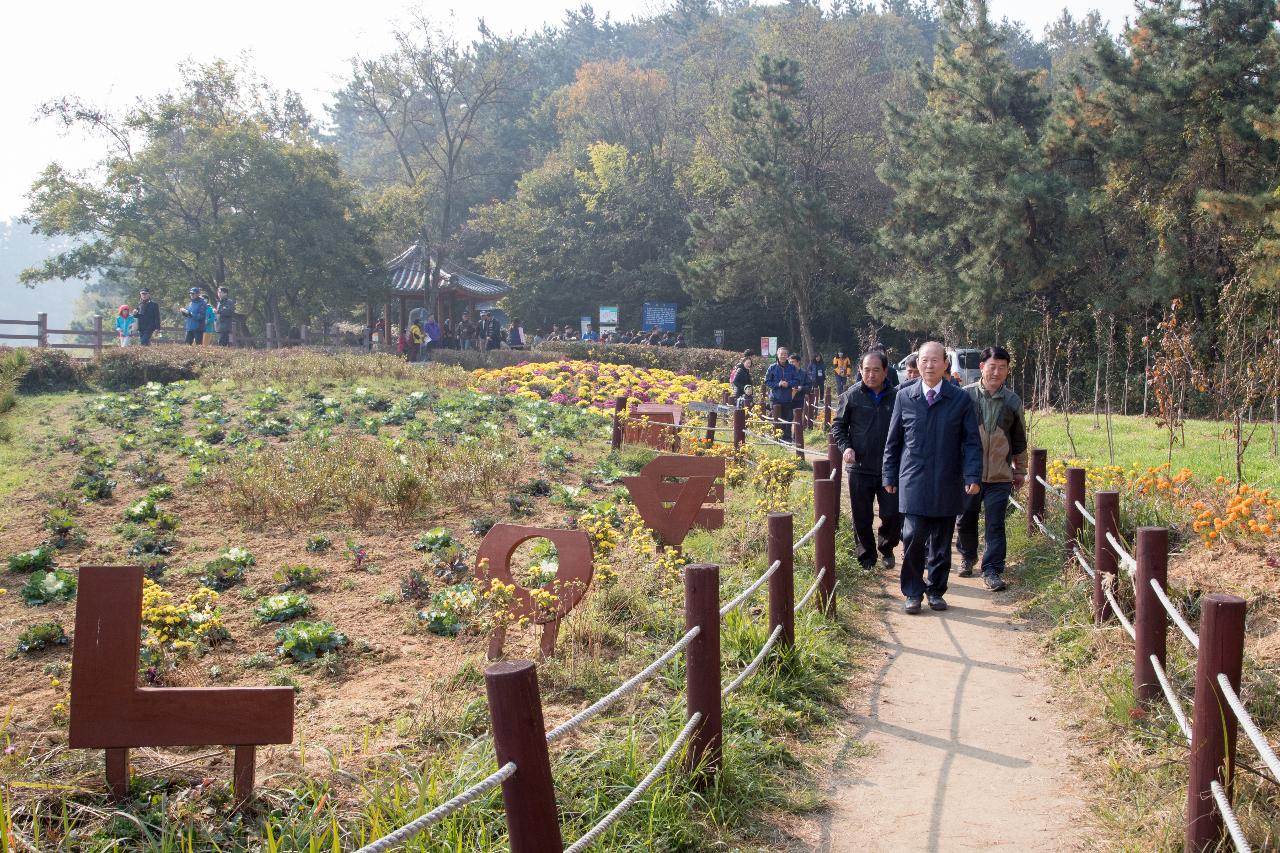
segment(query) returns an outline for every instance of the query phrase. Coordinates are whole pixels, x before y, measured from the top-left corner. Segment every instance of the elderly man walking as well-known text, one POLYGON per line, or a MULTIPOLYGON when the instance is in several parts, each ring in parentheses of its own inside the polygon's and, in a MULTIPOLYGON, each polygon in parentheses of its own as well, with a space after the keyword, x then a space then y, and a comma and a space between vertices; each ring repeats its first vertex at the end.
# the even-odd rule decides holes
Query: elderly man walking
POLYGON ((904 517, 903 540, 904 552, 899 579, 907 613, 917 614, 926 595, 931 609, 940 611, 948 609, 944 598, 950 569, 951 543, 957 516, 964 511, 964 496, 979 494, 982 471, 982 448, 974 403, 969 394, 947 381, 948 360, 942 344, 929 341, 917 353, 921 379, 901 389, 896 396, 884 452, 883 479, 885 491, 898 495, 899 510, 904 517), (927 584, 921 577, 927 568, 927 584))
POLYGON ((874 567, 878 551, 884 566, 888 569, 894 565, 893 551, 900 540, 902 520, 899 513, 897 496, 886 491, 882 484, 884 450, 897 391, 885 383, 889 360, 883 352, 872 350, 860 359, 861 380, 839 397, 836 415, 831 428, 832 438, 842 453, 847 472, 851 508, 859 564, 866 569, 874 567), (879 505, 880 524, 878 541, 873 535, 874 503, 879 505))
POLYGON ((957 546, 962 558, 961 578, 972 576, 977 557, 979 513, 985 512, 985 545, 980 568, 988 590, 999 591, 1006 588, 1003 578, 1006 556, 1005 516, 1012 491, 1020 488, 1025 479, 1027 442, 1022 400, 1006 385, 1010 364, 1010 354, 1004 347, 986 347, 982 353, 980 363, 980 380, 964 388, 974 402, 978 418, 983 451, 982 480, 979 494, 966 496, 964 513, 960 516, 957 546))

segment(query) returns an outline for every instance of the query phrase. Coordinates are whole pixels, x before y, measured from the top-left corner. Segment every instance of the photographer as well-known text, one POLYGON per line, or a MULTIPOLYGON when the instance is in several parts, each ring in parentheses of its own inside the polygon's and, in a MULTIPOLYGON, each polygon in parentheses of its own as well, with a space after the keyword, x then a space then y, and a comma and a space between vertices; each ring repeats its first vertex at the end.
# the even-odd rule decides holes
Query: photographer
POLYGON ((201 345, 206 327, 206 317, 209 304, 201 295, 199 287, 193 287, 189 290, 190 302, 185 308, 180 309, 180 313, 185 319, 185 342, 190 345, 201 345))

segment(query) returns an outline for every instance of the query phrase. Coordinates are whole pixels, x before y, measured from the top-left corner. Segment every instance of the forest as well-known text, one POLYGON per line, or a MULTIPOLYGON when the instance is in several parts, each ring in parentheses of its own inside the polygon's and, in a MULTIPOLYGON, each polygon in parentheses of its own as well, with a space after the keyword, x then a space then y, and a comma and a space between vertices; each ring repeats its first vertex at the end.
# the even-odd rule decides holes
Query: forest
POLYGON ((288 325, 359 313, 381 286, 380 263, 412 243, 515 285, 505 307, 533 330, 619 304, 623 326, 637 324, 643 301, 675 302, 694 345, 709 345, 714 326, 735 349, 772 334, 808 353, 881 341, 900 354, 928 336, 974 347, 1003 342, 1015 351, 1025 395, 1065 405, 1125 386, 1118 408, 1156 405, 1162 396, 1222 412, 1274 403, 1280 365, 1276 291, 1277 7, 1273 0, 1157 0, 1138 5, 1123 32, 1110 33, 1098 15, 1062 16, 1041 35, 990 16, 983 0, 844 2, 833 7, 677 0, 661 13, 619 24, 582 7, 540 31, 457 40, 425 17, 398 31, 393 53, 352 59, 350 77, 321 118, 247 69, 222 62, 186 68, 183 88, 146 99, 126 115, 109 115, 71 96, 44 107, 45 119, 102 135, 105 167, 97 176, 74 175, 52 163, 33 185, 28 220, 42 235, 79 238, 74 247, 23 273, 25 283, 102 274, 125 293, 143 284, 172 297, 190 286, 233 283, 252 324, 288 325))

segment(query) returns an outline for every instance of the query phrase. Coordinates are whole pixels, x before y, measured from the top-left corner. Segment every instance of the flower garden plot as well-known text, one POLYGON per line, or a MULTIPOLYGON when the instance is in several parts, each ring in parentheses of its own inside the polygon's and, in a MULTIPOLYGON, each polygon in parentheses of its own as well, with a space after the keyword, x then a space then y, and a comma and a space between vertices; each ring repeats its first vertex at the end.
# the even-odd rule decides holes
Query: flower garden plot
MULTIPOLYGON (((678 624, 679 562, 659 551, 626 498, 620 480, 653 456, 632 450, 610 456, 608 413, 505 392, 369 378, 348 383, 264 382, 252 387, 200 380, 119 392, 62 395, 43 433, 31 436, 41 486, 16 496, 0 535, 0 557, 29 553, 54 535, 45 523, 52 508, 64 511, 81 536, 47 552, 49 565, 74 577, 78 565, 148 561, 150 649, 139 683, 161 686, 297 685, 297 740, 293 748, 263 750, 258 774, 303 786, 303 771, 339 792, 355 790, 350 777, 331 774, 330 750, 346 775, 381 766, 397 753, 451 755, 459 732, 474 732, 484 690, 475 679, 484 662, 488 631, 505 620, 501 592, 475 588, 467 572, 483 534, 495 522, 584 530, 593 541, 597 571, 590 591, 562 628, 563 658, 548 675, 549 710, 574 707, 595 679, 629 669, 668 622, 678 624), (79 470, 90 468, 115 484, 110 494, 91 499, 71 486, 79 470), (329 644, 299 626, 324 623, 347 642, 329 644), (291 650, 315 646, 314 660, 291 650)), ((101 764, 74 752, 46 765, 34 761, 65 740, 65 717, 54 710, 66 698, 70 646, 55 643, 10 661, 12 716, 4 732, 23 760, 4 765, 0 778, 99 787, 101 764)), ((0 578, 0 643, 14 650, 23 631, 45 622, 72 625, 73 600, 26 606, 18 593, 44 559, 36 556, 0 578)), ((162 796, 193 796, 218 812, 216 794, 182 786, 192 773, 226 779, 225 756, 148 777, 162 796)), ((508 622, 508 655, 535 656, 538 632, 508 622)), ((140 774, 185 758, 181 750, 136 756, 140 774)), ((740 525, 755 524, 754 489, 741 479, 740 525)), ((522 568, 535 585, 556 556, 541 552, 522 568)))

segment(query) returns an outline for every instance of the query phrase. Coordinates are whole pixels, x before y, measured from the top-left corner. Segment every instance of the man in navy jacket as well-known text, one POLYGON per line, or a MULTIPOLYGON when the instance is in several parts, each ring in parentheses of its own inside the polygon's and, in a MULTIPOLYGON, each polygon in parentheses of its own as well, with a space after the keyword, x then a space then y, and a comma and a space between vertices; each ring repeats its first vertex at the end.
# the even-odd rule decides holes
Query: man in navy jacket
POLYGON ((771 405, 781 408, 778 417, 785 423, 781 424, 782 439, 788 442, 792 441, 791 428, 793 412, 797 405, 796 398, 797 393, 802 393, 805 387, 806 379, 804 372, 790 363, 788 350, 784 347, 779 347, 777 351, 777 361, 769 366, 764 377, 764 384, 770 393, 769 401, 771 405))
POLYGON ((904 552, 900 578, 906 613, 920 613, 922 597, 927 596, 931 610, 944 610, 956 516, 964 510, 964 494, 978 494, 982 475, 982 448, 974 403, 968 395, 947 380, 948 359, 942 345, 931 341, 919 349, 920 380, 903 388, 896 396, 884 452, 883 481, 886 492, 898 494, 899 509, 904 518, 903 539, 904 552), (921 580, 927 567, 928 582, 921 580))

